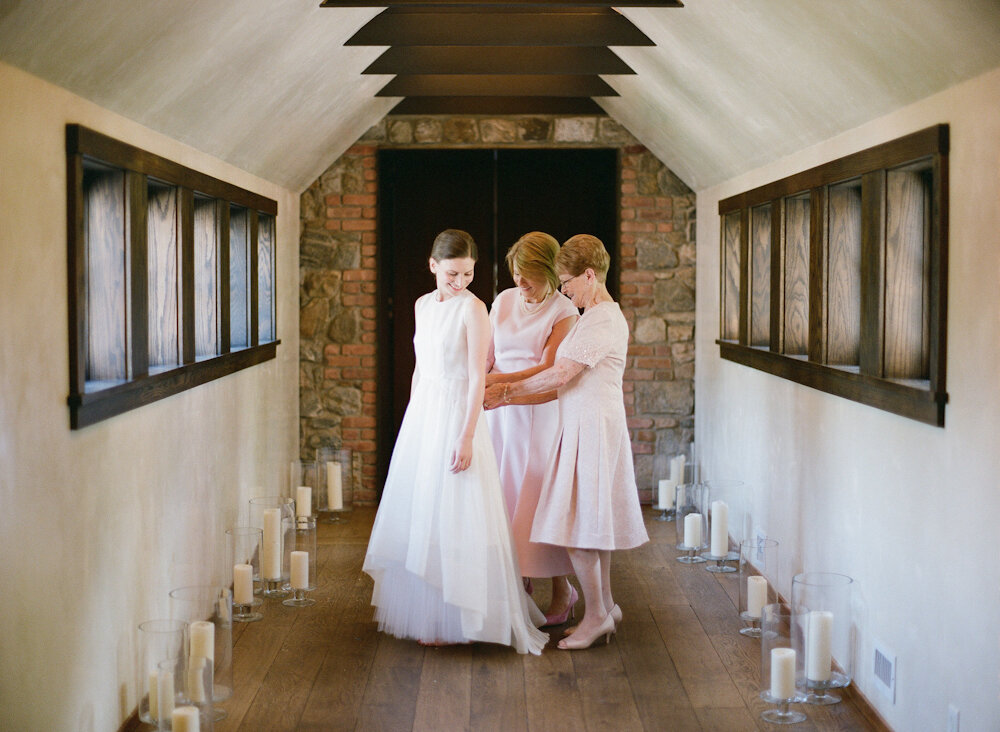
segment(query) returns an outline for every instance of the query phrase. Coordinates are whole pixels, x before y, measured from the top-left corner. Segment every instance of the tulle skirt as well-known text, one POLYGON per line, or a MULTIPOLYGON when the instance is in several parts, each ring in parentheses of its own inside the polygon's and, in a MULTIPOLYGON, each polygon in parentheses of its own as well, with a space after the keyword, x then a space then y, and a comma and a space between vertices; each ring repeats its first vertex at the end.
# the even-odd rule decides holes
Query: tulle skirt
POLYGON ((518 652, 540 654, 549 636, 536 628, 545 618, 523 590, 502 497, 496 461, 484 417, 480 416, 473 442, 471 468, 455 474, 447 470, 459 431, 468 385, 463 379, 422 379, 411 398, 396 443, 363 568, 376 582, 372 600, 380 630, 398 637, 437 642, 485 641, 513 646, 518 652))

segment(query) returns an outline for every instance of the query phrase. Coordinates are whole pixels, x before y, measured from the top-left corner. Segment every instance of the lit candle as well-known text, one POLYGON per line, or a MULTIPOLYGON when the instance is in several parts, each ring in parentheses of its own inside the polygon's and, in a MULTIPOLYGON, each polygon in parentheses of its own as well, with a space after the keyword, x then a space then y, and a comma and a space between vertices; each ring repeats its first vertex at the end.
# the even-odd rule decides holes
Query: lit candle
POLYGON ((327 482, 327 497, 329 510, 341 510, 343 506, 341 464, 338 462, 326 462, 327 482))
POLYGON ((755 575, 747 576, 747 615, 752 618, 760 618, 763 606, 766 604, 767 594, 767 581, 763 576, 755 575))
POLYGON ((234 603, 238 605, 252 605, 253 601, 253 582, 252 577, 253 569, 251 564, 236 564, 233 569, 234 579, 234 603))
POLYGON ((714 556, 724 556, 728 554, 728 505, 723 501, 717 500, 712 502, 711 521, 711 540, 710 553, 714 556))
POLYGON ((171 718, 173 732, 200 732, 199 712, 197 708, 192 706, 184 706, 174 709, 171 718))
POLYGON ((159 680, 158 673, 154 672, 149 675, 148 682, 148 698, 149 714, 154 721, 158 721, 158 686, 159 680))
POLYGON ((311 487, 305 486, 298 486, 296 493, 296 516, 303 517, 307 517, 312 515, 312 504, 311 495, 312 491, 311 487))
POLYGON ((669 478, 667 479, 660 479, 658 483, 658 507, 662 510, 667 510, 674 507, 674 493, 676 484, 669 478))
POLYGON ((811 681, 830 681, 832 674, 832 641, 833 613, 828 611, 813 611, 808 614, 806 657, 806 677, 811 681))
POLYGON ((293 551, 291 554, 291 586, 295 589, 308 589, 309 559, 309 555, 307 551, 293 551))
POLYGON ((772 648, 771 654, 770 695, 774 700, 787 700, 795 697, 795 651, 790 648, 772 648))
POLYGON ((190 657, 193 658, 199 657, 214 660, 214 635, 215 627, 213 623, 209 621, 195 621, 189 624, 190 640, 190 657))
POLYGON ((699 548, 701 544, 702 524, 701 526, 702 516, 700 513, 690 513, 685 516, 684 525, 684 543, 687 548, 699 548))
POLYGON ((281 563, 282 559, 281 508, 271 508, 263 510, 263 539, 261 547, 261 576, 268 580, 277 580, 281 578, 281 563))

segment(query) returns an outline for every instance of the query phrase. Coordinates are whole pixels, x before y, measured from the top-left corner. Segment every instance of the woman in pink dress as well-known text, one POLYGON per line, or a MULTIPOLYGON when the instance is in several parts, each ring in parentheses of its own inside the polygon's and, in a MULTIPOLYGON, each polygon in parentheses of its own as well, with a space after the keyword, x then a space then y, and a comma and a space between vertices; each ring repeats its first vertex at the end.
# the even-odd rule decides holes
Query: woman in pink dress
POLYGON ((623 616, 611 593, 610 576, 611 551, 633 548, 648 541, 637 496, 631 448, 626 421, 622 385, 629 334, 626 320, 604 284, 611 259, 600 240, 590 235, 577 235, 568 240, 557 254, 556 267, 563 292, 571 298, 573 304, 585 312, 560 345, 553 366, 526 379, 487 387, 485 398, 487 409, 557 389, 562 430, 550 460, 532 526, 531 541, 566 547, 586 602, 584 617, 571 635, 560 641, 559 648, 571 650, 587 648, 599 637, 608 640, 623 616))
MULTIPOLYGON (((487 420, 498 460, 504 496, 521 574, 525 578, 552 577, 552 598, 546 617, 546 626, 566 623, 579 596, 565 576, 573 571, 566 548, 530 541, 530 533, 544 472, 558 436, 559 412, 552 393, 543 397, 536 396, 513 400, 509 408, 487 412, 487 420)), ((560 343, 578 319, 578 312, 569 299, 560 293, 555 267, 559 244, 553 237, 542 232, 530 232, 519 239, 507 252, 506 261, 516 287, 502 291, 494 301, 490 314, 493 338, 488 360, 486 385, 509 383, 527 378, 551 366, 560 343)))

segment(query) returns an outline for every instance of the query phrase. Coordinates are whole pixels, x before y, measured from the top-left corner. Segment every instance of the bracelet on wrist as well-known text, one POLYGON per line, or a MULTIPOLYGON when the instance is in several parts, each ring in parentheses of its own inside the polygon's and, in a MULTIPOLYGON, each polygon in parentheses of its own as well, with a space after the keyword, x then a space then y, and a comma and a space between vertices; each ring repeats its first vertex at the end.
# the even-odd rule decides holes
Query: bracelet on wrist
POLYGON ((510 402, 508 395, 509 387, 509 382, 505 382, 504 386, 504 390, 503 394, 502 399, 505 404, 509 404, 510 402))

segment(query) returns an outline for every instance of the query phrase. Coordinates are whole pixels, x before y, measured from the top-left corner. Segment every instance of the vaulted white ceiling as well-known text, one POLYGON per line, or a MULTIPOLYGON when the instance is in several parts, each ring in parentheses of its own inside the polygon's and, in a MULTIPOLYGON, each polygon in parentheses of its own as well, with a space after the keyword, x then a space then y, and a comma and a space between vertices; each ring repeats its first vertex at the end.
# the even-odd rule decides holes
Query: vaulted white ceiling
MULTIPOLYGON (((1000 1, 984 0, 685 0, 685 8, 625 8, 621 11, 656 43, 655 47, 615 48, 637 75, 604 77, 621 95, 596 100, 694 189, 711 185, 822 140, 1000 65, 1000 1)), ((292 190, 304 189, 399 100, 373 96, 390 78, 360 74, 384 49, 342 44, 381 9, 377 8, 320 8, 317 0, 0 0, 0 58, 122 115, 292 190)))

